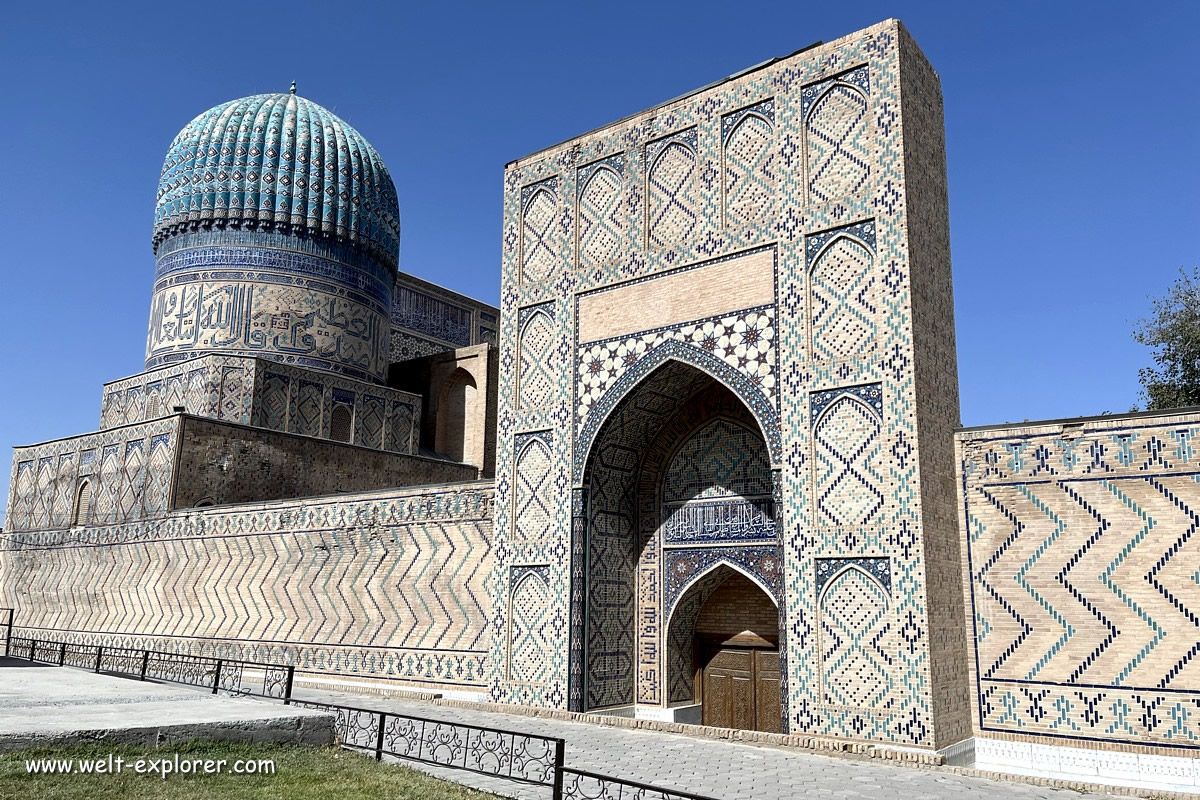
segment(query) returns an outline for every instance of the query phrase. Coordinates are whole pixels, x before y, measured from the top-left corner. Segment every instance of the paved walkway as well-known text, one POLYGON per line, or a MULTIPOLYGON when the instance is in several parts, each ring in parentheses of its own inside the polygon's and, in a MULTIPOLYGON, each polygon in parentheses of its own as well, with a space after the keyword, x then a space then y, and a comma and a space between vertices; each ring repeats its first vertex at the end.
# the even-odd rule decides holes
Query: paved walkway
POLYGON ((332 741, 331 720, 324 714, 282 705, 206 693, 192 687, 126 678, 84 670, 0 657, 0 752, 57 742, 97 741, 153 746, 196 738, 322 744, 332 741))
MULTIPOLYGON (((435 704, 303 689, 297 692, 297 698, 392 711, 428 718, 503 729, 565 739, 567 766, 726 800, 792 800, 799 797, 826 800, 1098 800, 1108 796, 1017 783, 1002 782, 868 760, 832 757, 754 744, 697 738, 681 735, 439 706, 435 704)), ((427 767, 405 762, 423 771, 476 788, 523 800, 542 800, 549 797, 549 791, 462 771, 427 767)), ((610 795, 588 794, 583 796, 609 799, 610 795)))

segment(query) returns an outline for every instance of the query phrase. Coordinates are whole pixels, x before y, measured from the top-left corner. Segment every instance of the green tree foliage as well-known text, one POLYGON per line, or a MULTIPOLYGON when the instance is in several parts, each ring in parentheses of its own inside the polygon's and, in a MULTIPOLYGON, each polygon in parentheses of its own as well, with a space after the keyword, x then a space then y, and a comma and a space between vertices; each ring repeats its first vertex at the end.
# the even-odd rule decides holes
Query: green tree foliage
POLYGON ((1153 349, 1154 366, 1139 369, 1139 378, 1147 410, 1153 410, 1200 405, 1200 267, 1190 273, 1181 268, 1179 277, 1164 297, 1153 299, 1152 315, 1138 322, 1133 335, 1136 341, 1153 349))

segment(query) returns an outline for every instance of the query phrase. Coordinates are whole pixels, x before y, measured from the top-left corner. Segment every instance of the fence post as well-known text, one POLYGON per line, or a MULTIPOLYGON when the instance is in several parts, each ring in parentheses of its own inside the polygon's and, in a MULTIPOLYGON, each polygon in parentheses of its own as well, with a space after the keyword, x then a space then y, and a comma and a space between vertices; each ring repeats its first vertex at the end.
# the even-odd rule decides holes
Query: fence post
POLYGON ((376 751, 376 761, 382 761, 384 736, 386 712, 380 712, 379 719, 379 725, 377 733, 375 749, 376 751))
POLYGON ((95 672, 98 673, 101 671, 101 664, 103 652, 103 646, 97 646, 97 651, 95 667, 95 672))
POLYGON ((7 657, 11 655, 11 645, 12 631, 15 613, 15 609, 8 609, 6 637, 5 640, 5 656, 7 657))
POLYGON ((565 742, 562 738, 555 741, 554 769, 552 792, 552 800, 562 800, 563 794, 564 773, 563 772, 565 756, 565 742))
POLYGON ((58 662, 58 666, 63 666, 65 662, 66 642, 64 641, 60 643, 60 650, 58 662))
POLYGON ((140 680, 145 681, 148 667, 148 660, 150 652, 149 650, 144 650, 143 655, 140 673, 140 680))
POLYGON ((284 705, 290 705, 292 695, 295 670, 295 665, 289 665, 288 669, 284 694, 284 705))
POLYGON ((32 662, 35 660, 35 655, 37 643, 37 639, 33 639, 30 644, 29 661, 32 662))
POLYGON ((217 694, 219 690, 222 665, 222 660, 217 658, 214 674, 214 682, 212 690, 212 694, 217 694))

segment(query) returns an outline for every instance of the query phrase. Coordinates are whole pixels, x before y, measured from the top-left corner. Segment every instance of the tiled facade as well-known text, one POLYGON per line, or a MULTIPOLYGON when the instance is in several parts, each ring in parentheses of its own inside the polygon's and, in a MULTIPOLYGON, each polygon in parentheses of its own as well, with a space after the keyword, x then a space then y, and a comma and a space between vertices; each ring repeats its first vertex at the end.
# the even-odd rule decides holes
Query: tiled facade
POLYGON ((956 436, 960 483, 960 513, 965 542, 963 572, 974 650, 972 664, 974 722, 979 735, 1041 745, 1099 745, 1132 753, 1167 752, 1194 758, 1200 754, 1200 535, 1200 451, 1200 414, 1183 412, 965 430, 956 436))
POLYGON ((50 531, 0 533, 0 607, 19 608, 14 634, 48 640, 131 647, 297 665, 309 678, 378 679, 453 690, 482 690, 487 661, 490 606, 484 583, 493 572, 492 487, 485 482, 432 489, 394 489, 375 493, 174 512, 152 520, 50 531))
MULTIPOLYGON (((670 624, 677 602, 692 605, 707 576, 728 568, 754 579, 779 605, 786 731, 938 748, 969 735, 966 681, 946 665, 955 655, 928 636, 933 608, 950 627, 962 614, 955 591, 933 600, 927 577, 957 571, 954 518, 922 512, 937 480, 920 453, 947 454, 958 415, 954 371, 921 381, 954 361, 953 338, 922 330, 933 311, 940 329, 952 330, 942 129, 937 78, 902 26, 891 21, 774 63, 509 165, 506 173, 497 483, 498 574, 544 563, 554 592, 543 619, 557 633, 544 686, 511 681, 500 647, 493 658, 492 699, 579 709, 666 704, 675 699, 667 673, 670 624), (689 397, 725 389, 759 441, 754 490, 722 508, 685 507, 704 543, 655 506, 646 471, 658 438, 687 409, 689 397), (847 565, 820 588, 815 581, 819 560, 838 558, 847 565), (909 180, 933 195, 915 198, 909 180), (868 564, 886 563, 887 581, 868 564)), ((494 640, 501 643, 511 623, 501 576, 494 584, 494 640)), ((737 449, 743 435, 719 424, 721 447, 737 449)), ((691 503, 720 505, 702 494, 691 503)))
POLYGON ((332 414, 337 405, 347 408, 351 422, 348 436, 340 439, 360 446, 400 453, 416 453, 419 447, 422 398, 412 393, 254 357, 209 354, 180 365, 155 370, 104 384, 100 429, 173 414, 180 407, 185 413, 286 432, 328 439, 332 437, 332 414))
POLYGON ((1142 784, 1178 789, 1200 745, 1200 522, 1199 411, 960 431, 941 100, 938 78, 901 23, 892 20, 783 58, 515 162, 505 168, 500 310, 395 271, 395 192, 379 157, 362 141, 353 167, 328 137, 343 122, 294 95, 257 96, 217 107, 184 129, 165 163, 155 237, 159 262, 146 373, 105 384, 100 432, 16 449, 6 530, 0 537, 0 605, 17 607, 17 634, 293 663, 313 677, 401 682, 513 704, 658 719, 693 718, 701 702, 697 637, 724 637, 778 653, 780 687, 759 703, 785 732, 963 755, 975 736, 981 764, 1072 777, 1139 773, 1142 784), (287 146, 269 191, 248 182, 287 146))

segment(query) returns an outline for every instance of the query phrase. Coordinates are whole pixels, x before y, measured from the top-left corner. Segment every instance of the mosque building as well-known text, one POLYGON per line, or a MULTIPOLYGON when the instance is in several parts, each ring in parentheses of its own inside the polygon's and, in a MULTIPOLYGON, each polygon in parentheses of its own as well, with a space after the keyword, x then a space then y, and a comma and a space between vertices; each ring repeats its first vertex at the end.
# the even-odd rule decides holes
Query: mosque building
POLYGON ((1200 790, 1194 759, 1200 747, 1200 460, 1197 410, 960 429, 942 107, 938 77, 901 23, 892 19, 829 43, 819 43, 506 165, 499 309, 398 271, 401 200, 381 156, 355 128, 295 91, 234 99, 198 115, 169 145, 159 184, 152 239, 155 262, 144 372, 104 384, 97 432, 15 448, 6 526, 0 538, 0 607, 15 608, 14 636, 293 664, 307 686, 418 689, 468 701, 757 731, 797 741, 838 740, 957 763, 1200 790))

